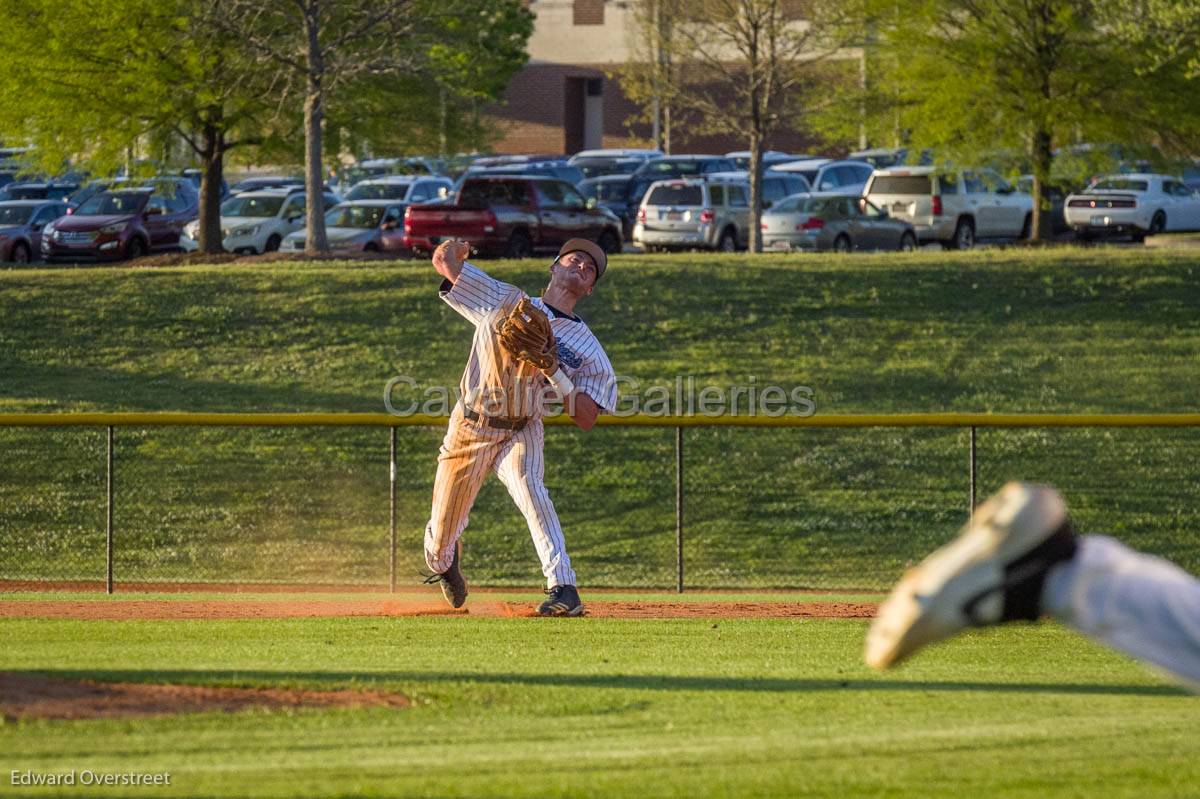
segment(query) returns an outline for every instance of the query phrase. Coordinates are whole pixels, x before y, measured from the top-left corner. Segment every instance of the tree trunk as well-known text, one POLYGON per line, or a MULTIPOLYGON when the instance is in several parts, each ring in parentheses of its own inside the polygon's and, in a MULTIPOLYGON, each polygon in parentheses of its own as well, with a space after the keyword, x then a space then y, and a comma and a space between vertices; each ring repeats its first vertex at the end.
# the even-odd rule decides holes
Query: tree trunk
POLYGON ((214 254, 224 252, 220 216, 221 194, 221 185, 223 174, 223 158, 225 147, 224 132, 218 129, 215 124, 208 124, 203 131, 203 169, 200 192, 199 231, 199 250, 206 254, 214 254))
POLYGON ((319 29, 317 2, 309 2, 306 11, 306 26, 308 37, 306 57, 307 63, 306 90, 304 108, 305 150, 306 222, 307 227, 305 253, 310 255, 328 252, 329 248, 324 221, 322 140, 324 63, 318 39, 319 29))
POLYGON ((1049 180, 1053 156, 1051 132, 1044 130, 1034 132, 1032 152, 1033 172, 1033 207, 1030 238, 1036 241, 1050 239, 1052 231, 1043 230, 1042 221, 1042 201, 1045 183, 1049 180))
POLYGON ((762 141, 758 131, 751 131, 749 172, 750 190, 749 251, 753 253, 762 253, 761 219, 762 215, 762 141))

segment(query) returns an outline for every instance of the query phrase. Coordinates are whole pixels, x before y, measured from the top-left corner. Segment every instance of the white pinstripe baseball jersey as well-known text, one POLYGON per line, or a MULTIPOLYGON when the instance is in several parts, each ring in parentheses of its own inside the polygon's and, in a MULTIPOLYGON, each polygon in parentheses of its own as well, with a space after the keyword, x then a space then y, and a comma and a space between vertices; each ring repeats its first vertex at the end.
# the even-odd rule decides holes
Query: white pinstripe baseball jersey
MULTIPOLYGON (((474 324, 476 328, 469 359, 461 380, 460 388, 465 405, 489 416, 516 417, 541 417, 545 412, 539 400, 546 381, 530 367, 522 368, 499 346, 494 330, 507 312, 525 293, 514 286, 496 280, 469 263, 464 263, 456 282, 443 282, 441 296, 449 305, 474 324)), ((560 365, 577 390, 587 395, 603 410, 614 411, 617 401, 617 385, 612 365, 596 337, 581 319, 555 310, 539 298, 531 298, 533 303, 548 314, 557 341, 560 365)))
MULTIPOLYGON (((461 382, 463 402, 454 409, 439 453, 430 520, 426 527, 424 549, 428 567, 439 574, 450 568, 459 537, 467 525, 469 512, 488 473, 495 472, 526 519, 548 587, 577 584, 557 514, 544 484, 544 406, 540 400, 546 384, 540 372, 511 358, 498 343, 496 326, 525 294, 514 286, 495 280, 471 264, 464 264, 456 281, 443 281, 440 297, 476 326, 471 351, 461 382), (464 405, 485 416, 529 419, 521 430, 498 429, 464 417, 464 405)), ((532 301, 548 315, 557 343, 560 366, 577 388, 604 410, 614 410, 618 396, 613 368, 599 342, 580 318, 558 311, 537 298, 532 301)))

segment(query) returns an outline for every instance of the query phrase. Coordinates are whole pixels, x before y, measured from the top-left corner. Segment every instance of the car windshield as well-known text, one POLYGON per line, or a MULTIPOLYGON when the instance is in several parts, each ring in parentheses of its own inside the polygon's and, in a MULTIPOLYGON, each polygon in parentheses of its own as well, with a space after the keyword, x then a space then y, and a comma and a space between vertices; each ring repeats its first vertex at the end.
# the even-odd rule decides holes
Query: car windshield
POLYGON ((460 207, 469 208, 484 208, 490 205, 507 205, 522 206, 528 203, 528 194, 526 184, 520 182, 480 180, 464 183, 458 203, 460 207))
POLYGON ((360 184, 352 188, 346 196, 346 200, 366 200, 373 199, 404 200, 412 184, 408 183, 391 183, 387 184, 360 184))
POLYGON ((825 197, 823 198, 811 198, 806 201, 804 207, 804 211, 815 216, 825 215, 832 216, 838 216, 843 214, 844 210, 844 198, 840 197, 825 197))
POLYGON ((31 216, 34 209, 30 206, 0 206, 0 226, 13 226, 25 224, 31 216))
POLYGON ((870 194, 905 195, 929 195, 932 189, 930 177, 926 175, 876 175, 870 187, 870 194))
POLYGON ((138 213, 148 197, 147 193, 122 192, 124 193, 103 193, 94 196, 78 207, 75 216, 94 216, 125 215, 138 213))
POLYGON ((377 227, 384 211, 384 207, 376 206, 353 206, 348 205, 335 207, 326 214, 325 220, 327 225, 333 227, 339 227, 369 229, 377 227))
POLYGON ((798 211, 805 198, 801 196, 791 196, 783 199, 772 206, 768 213, 776 214, 791 213, 798 211))
POLYGON ((1087 190, 1088 192, 1101 191, 1138 191, 1143 192, 1148 190, 1148 182, 1144 180, 1136 180, 1124 178, 1113 178, 1100 180, 1091 185, 1087 190))
POLYGON ((75 192, 69 199, 74 204, 79 205, 85 202, 100 193, 107 190, 114 184, 106 182, 97 182, 97 183, 86 185, 75 192))
POLYGON ((18 200, 25 199, 45 199, 49 196, 49 191, 48 187, 40 186, 30 186, 18 187, 8 186, 7 192, 10 199, 18 200))
POLYGON ((628 181, 607 181, 581 184, 578 188, 586 198, 593 198, 600 202, 623 202, 627 199, 628 181))
POLYGON ((233 197, 221 204, 221 216, 267 218, 276 216, 282 207, 285 197, 257 197, 241 195, 233 197))
POLYGON ((682 175, 701 174, 702 162, 694 160, 677 160, 661 159, 648 162, 643 169, 643 174, 659 174, 670 173, 682 175))
POLYGON ((699 185, 674 185, 658 186, 652 189, 646 201, 646 205, 683 206, 699 206, 703 204, 703 192, 699 185))

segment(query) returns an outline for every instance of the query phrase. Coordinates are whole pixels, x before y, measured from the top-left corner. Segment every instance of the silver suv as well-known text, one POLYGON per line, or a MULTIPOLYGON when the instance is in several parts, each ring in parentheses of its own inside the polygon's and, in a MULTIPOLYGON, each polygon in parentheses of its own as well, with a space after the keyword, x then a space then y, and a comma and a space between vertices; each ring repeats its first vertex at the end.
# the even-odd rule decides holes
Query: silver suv
POLYGON ((632 236, 633 242, 649 251, 683 248, 704 248, 730 252, 747 246, 750 214, 748 184, 743 179, 726 179, 711 177, 707 179, 675 179, 655 182, 647 190, 639 208, 632 236))
POLYGON ((863 190, 863 195, 879 208, 887 210, 890 216, 912 224, 921 243, 938 242, 947 248, 970 249, 978 239, 1005 238, 1027 238, 1031 230, 1032 198, 1029 194, 1017 191, 992 170, 961 171, 938 169, 934 167, 906 167, 874 171, 863 190))

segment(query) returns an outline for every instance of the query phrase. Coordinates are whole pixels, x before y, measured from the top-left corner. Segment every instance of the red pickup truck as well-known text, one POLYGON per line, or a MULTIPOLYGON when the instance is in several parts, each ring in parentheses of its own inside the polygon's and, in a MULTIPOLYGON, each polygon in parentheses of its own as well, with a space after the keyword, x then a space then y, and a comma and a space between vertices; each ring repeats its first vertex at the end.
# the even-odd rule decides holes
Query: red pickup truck
POLYGON ((522 258, 541 252, 556 252, 567 239, 581 237, 596 241, 607 253, 619 252, 621 248, 621 222, 615 214, 587 200, 568 183, 557 179, 527 176, 483 176, 466 180, 452 203, 408 205, 405 215, 404 246, 416 253, 430 253, 443 239, 456 238, 469 242, 480 254, 522 258))

